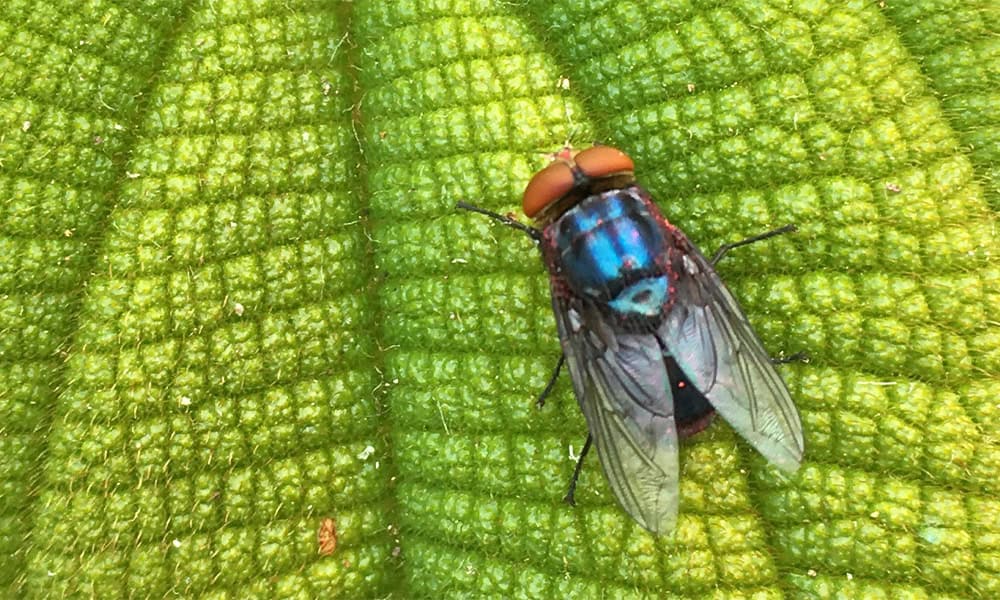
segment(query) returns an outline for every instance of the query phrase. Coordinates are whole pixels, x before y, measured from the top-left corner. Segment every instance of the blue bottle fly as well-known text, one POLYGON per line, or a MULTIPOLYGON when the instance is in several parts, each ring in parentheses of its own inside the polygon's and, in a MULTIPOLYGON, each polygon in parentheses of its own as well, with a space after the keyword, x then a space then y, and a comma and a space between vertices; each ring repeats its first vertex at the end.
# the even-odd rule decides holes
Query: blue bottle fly
POLYGON ((540 406, 566 363, 576 396, 590 430, 565 499, 571 503, 584 456, 593 444, 613 493, 624 510, 648 531, 659 534, 674 530, 678 509, 678 440, 703 430, 717 413, 770 462, 789 473, 798 469, 805 449, 800 417, 774 364, 737 303, 714 270, 714 265, 729 249, 793 230, 792 225, 722 247, 711 260, 706 259, 679 229, 667 221, 634 176, 634 162, 619 150, 603 145, 576 152, 565 149, 531 179, 523 195, 523 209, 539 228, 460 202, 458 207, 481 213, 528 233, 539 245, 549 274, 553 308, 563 352, 549 383, 539 399, 540 406))

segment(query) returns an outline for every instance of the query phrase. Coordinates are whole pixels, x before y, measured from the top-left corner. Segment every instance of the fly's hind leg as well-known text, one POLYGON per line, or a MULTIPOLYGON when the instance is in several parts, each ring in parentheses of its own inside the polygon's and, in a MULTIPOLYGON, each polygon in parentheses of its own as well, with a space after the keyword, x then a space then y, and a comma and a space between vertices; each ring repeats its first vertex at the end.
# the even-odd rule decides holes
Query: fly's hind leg
POLYGON ((575 506, 575 500, 574 496, 577 483, 583 464, 585 456, 587 455, 592 443, 592 435, 588 433, 587 438, 577 461, 568 489, 567 493, 564 498, 564 502, 572 506, 575 506))
MULTIPOLYGON (((577 483, 583 464, 585 457, 589 451, 592 444, 592 436, 589 432, 577 461, 568 489, 567 493, 564 497, 564 501, 569 504, 575 506, 575 500, 574 496, 577 483)), ((540 409, 544 406, 545 401, 553 389, 565 360, 565 354, 561 354, 556 366, 553 371, 549 381, 536 402, 536 406, 540 409)))
POLYGON ((797 227, 792 223, 783 227, 776 229, 754 236, 735 242, 723 244, 715 253, 710 261, 714 267, 728 251, 738 247, 747 245, 773 237, 780 235, 797 231, 797 227))
POLYGON ((772 364, 786 364, 796 362, 808 363, 810 361, 810 357, 808 353, 803 351, 800 351, 790 355, 781 357, 771 357, 772 364))

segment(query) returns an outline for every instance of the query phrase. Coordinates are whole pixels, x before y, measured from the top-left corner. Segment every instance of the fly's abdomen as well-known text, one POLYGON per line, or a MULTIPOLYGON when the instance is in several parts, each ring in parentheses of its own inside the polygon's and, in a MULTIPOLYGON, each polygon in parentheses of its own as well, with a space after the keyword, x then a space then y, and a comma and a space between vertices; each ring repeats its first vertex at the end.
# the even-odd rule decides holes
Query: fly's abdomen
POLYGON ((623 317, 641 316, 650 317, 659 316, 668 298, 669 283, 666 265, 666 242, 662 227, 649 211, 646 201, 632 187, 608 191, 585 199, 558 219, 553 225, 562 275, 573 292, 603 305, 623 317))

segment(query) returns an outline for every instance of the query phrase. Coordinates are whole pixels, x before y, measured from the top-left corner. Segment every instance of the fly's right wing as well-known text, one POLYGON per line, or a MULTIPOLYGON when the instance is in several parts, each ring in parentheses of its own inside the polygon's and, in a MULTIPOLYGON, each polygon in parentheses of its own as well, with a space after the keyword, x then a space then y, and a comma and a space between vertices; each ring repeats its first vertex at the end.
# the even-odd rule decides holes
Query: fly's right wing
POLYGON ((731 426, 772 463, 786 471, 793 472, 801 465, 804 449, 804 437, 800 417, 785 384, 743 312, 710 263, 682 233, 675 229, 674 234, 679 254, 674 303, 661 327, 660 338, 687 377, 731 426))
POLYGON ((667 533, 675 527, 678 509, 678 439, 671 388, 662 348, 654 334, 625 334, 615 331, 596 309, 578 300, 568 300, 553 293, 553 305, 560 337, 577 399, 584 414, 605 475, 615 496, 624 510, 646 529, 655 534, 667 533))

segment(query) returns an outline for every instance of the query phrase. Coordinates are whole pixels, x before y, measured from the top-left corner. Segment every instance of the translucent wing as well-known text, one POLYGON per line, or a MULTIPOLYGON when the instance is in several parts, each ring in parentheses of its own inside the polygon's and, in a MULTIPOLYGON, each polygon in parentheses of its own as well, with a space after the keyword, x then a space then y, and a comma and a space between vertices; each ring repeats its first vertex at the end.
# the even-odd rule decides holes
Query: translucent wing
POLYGON ((577 398, 585 417, 605 475, 619 503, 637 522, 653 533, 666 533, 676 525, 678 499, 678 446, 673 401, 662 348, 653 331, 648 334, 624 334, 614 331, 595 309, 578 300, 564 300, 553 294, 553 304, 560 336, 577 398))
POLYGON ((749 324, 742 310, 707 260, 682 233, 673 228, 678 257, 673 258, 676 275, 673 304, 659 330, 660 339, 693 385, 704 395, 722 417, 770 462, 787 471, 795 471, 800 465, 804 449, 803 433, 799 415, 784 383, 759 339, 749 324))

